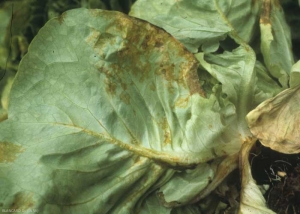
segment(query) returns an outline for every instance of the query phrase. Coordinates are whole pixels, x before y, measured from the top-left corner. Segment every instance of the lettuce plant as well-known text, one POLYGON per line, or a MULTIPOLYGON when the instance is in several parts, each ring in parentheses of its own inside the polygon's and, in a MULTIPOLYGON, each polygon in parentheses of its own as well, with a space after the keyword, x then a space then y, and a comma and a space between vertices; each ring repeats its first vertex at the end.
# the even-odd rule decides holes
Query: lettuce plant
MULTIPOLYGON (((279 111, 275 118, 269 108, 278 104, 283 111, 298 110, 292 95, 299 89, 289 89, 272 98, 289 86, 290 82, 297 86, 297 66, 294 62, 289 31, 281 8, 277 1, 194 1, 159 0, 151 1, 139 0, 133 6, 129 16, 119 12, 84 8, 70 10, 48 21, 40 30, 28 47, 28 53, 22 58, 17 73, 6 101, 9 105, 7 116, 0 124, 0 206, 2 212, 73 213, 141 213, 179 214, 214 213, 225 211, 235 213, 275 213, 267 208, 261 191, 252 177, 248 157, 250 149, 258 138, 266 145, 281 151, 272 137, 274 127, 269 125, 273 120, 285 122, 279 111), (241 190, 229 185, 229 179, 238 167, 240 171, 241 190), (215 195, 217 189, 224 198, 229 191, 229 206, 221 202, 215 195), (293 101, 287 103, 281 99, 282 95, 293 101), (260 47, 256 45, 257 41, 261 43, 260 47)), ((292 136, 297 121, 289 117, 290 125, 286 128, 292 136)), ((288 142, 295 146, 296 136, 288 142)))

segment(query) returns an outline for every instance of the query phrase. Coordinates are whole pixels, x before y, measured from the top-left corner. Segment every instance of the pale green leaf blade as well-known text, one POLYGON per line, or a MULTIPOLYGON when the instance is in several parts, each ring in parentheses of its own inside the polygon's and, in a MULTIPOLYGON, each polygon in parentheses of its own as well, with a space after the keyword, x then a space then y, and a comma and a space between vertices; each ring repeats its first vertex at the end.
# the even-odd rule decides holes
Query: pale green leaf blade
POLYGON ((204 163, 205 164, 200 164, 194 169, 178 172, 176 172, 172 178, 164 185, 160 188, 159 193, 161 199, 166 206, 171 206, 173 207, 191 202, 200 191, 206 188, 213 178, 215 173, 213 169, 210 164, 204 163))
POLYGON ((300 84, 300 60, 298 61, 292 66, 291 73, 290 77, 289 84, 291 88, 295 87, 300 84))
POLYGON ((145 200, 141 207, 141 209, 139 213, 137 214, 158 214, 156 213, 165 214, 170 214, 172 209, 173 208, 169 208, 162 206, 156 192, 154 192, 145 200))
MULTIPOLYGON (((221 54, 208 54, 200 53, 196 54, 197 59, 198 59, 203 67, 216 79, 222 84, 222 91, 225 102, 229 107, 229 103, 235 106, 231 107, 235 112, 233 125, 230 132, 235 136, 230 138, 240 141, 239 134, 244 137, 249 136, 249 131, 245 119, 246 114, 254 107, 255 87, 253 87, 256 79, 256 76, 254 68, 255 64, 255 58, 252 52, 252 50, 248 50, 242 46, 241 46, 231 52, 225 52, 221 54)), ((229 120, 227 120, 227 123, 230 123, 229 120)))
POLYGON ((261 41, 261 49, 264 59, 265 64, 272 76, 276 78, 284 88, 288 88, 288 82, 291 69, 294 62, 294 57, 292 52, 291 43, 291 36, 290 29, 286 22, 285 17, 283 10, 278 2, 269 0, 264 0, 260 19, 261 41))
POLYGON ((252 38, 256 28, 257 16, 259 8, 259 2, 252 3, 251 1, 207 1, 183 1, 169 0, 165 1, 157 0, 154 1, 140 0, 135 3, 131 9, 130 15, 146 20, 158 26, 163 28, 180 41, 192 52, 196 53, 200 47, 205 52, 213 52, 217 50, 219 46, 219 41, 225 39, 226 35, 234 29, 244 41, 249 42, 252 38))
POLYGON ((163 177, 168 173, 165 168, 153 163, 149 159, 141 157, 105 141, 87 134, 78 130, 39 124, 39 129, 36 125, 28 123, 26 135, 20 136, 20 130, 26 131, 23 124, 19 124, 9 121, 1 122, 1 131, 7 131, 6 135, 1 132, 1 138, 0 148, 5 155, 1 157, 0 173, 1 185, 1 199, 2 209, 19 209, 30 210, 35 209, 42 213, 93 213, 97 212, 108 213, 130 213, 139 208, 134 206, 149 189, 157 182, 158 178, 163 177), (18 144, 5 141, 8 137, 11 141, 22 143, 18 144), (31 144, 25 143, 30 140, 31 144), (15 137, 11 137, 12 133, 15 137))
MULTIPOLYGON (((153 192, 142 205, 141 208, 140 212, 136 214, 158 214, 156 213, 163 214, 201 214, 203 213, 199 206, 195 205, 189 205, 181 207, 175 208, 171 208, 165 207, 161 205, 161 201, 157 195, 157 192, 153 192)), ((176 190, 177 192, 177 189, 174 189, 174 191, 176 190)))
POLYGON ((215 4, 219 9, 221 13, 219 15, 224 16, 223 19, 226 17, 230 24, 237 34, 237 36, 241 38, 244 42, 248 43, 252 41, 254 36, 257 32, 258 24, 259 17, 258 16, 260 10, 261 2, 259 1, 255 1, 241 0, 237 1, 225 0, 214 0, 215 4))
POLYGON ((256 106, 267 99, 273 97, 283 90, 276 80, 274 80, 263 65, 263 64, 258 61, 256 61, 255 66, 256 76, 255 93, 255 101, 254 105, 256 106))

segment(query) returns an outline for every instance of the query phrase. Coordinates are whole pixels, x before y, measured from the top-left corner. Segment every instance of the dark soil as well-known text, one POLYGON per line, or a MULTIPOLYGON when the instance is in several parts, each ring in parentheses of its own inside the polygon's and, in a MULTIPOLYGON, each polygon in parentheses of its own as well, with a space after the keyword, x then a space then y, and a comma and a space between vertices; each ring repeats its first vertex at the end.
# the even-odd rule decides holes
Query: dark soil
POLYGON ((270 209, 279 214, 300 214, 300 154, 287 155, 282 153, 276 152, 268 148, 263 146, 258 142, 255 147, 249 156, 249 160, 251 164, 252 174, 258 185, 266 184, 270 186, 264 195, 268 205, 270 209))

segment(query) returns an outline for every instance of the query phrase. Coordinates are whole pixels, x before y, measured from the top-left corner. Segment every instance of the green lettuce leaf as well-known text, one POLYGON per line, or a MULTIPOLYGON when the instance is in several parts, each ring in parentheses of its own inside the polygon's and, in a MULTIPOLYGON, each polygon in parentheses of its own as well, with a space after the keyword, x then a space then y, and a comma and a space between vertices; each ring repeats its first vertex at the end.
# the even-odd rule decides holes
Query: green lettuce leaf
POLYGON ((256 76, 254 67, 255 65, 255 57, 252 51, 248 51, 245 47, 241 46, 231 52, 225 52, 221 54, 209 54, 199 53, 195 55, 203 67, 216 79, 222 84, 222 93, 217 98, 224 97, 222 102, 220 98, 219 102, 224 104, 223 111, 226 105, 229 113, 229 108, 231 112, 224 122, 228 127, 226 134, 230 139, 238 141, 240 145, 240 136, 244 137, 249 136, 249 131, 245 119, 246 114, 254 107, 255 87, 252 86, 255 85, 256 76))
POLYGON ((289 74, 290 74, 293 63, 294 65, 294 60, 291 45, 291 36, 290 29, 286 22, 283 10, 280 5, 277 1, 264 0, 260 19, 261 41, 261 49, 264 59, 265 64, 272 76, 276 78, 284 88, 288 87, 289 74))
POLYGON ((145 200, 141 207, 141 211, 136 214, 158 214, 156 213, 163 214, 201 214, 203 213, 200 207, 196 205, 192 205, 181 207, 175 208, 171 208, 165 207, 161 205, 161 201, 157 195, 156 193, 153 193, 145 200))
POLYGON ((271 77, 267 70, 263 65, 263 64, 258 61, 256 61, 255 67, 256 75, 255 94, 254 102, 255 107, 261 103, 262 102, 272 97, 273 97, 283 90, 282 88, 275 79, 271 77))
POLYGON ((151 1, 143 0, 139 0, 131 7, 130 15, 146 20, 164 29, 184 44, 187 49, 194 53, 198 52, 199 47, 205 52, 213 52, 218 49, 220 40, 224 40, 227 34, 235 30, 238 36, 242 38, 245 42, 249 42, 255 33, 257 28, 257 22, 260 5, 259 1, 252 2, 247 0, 237 1, 218 1, 216 0, 212 1, 208 0, 202 1, 186 1, 166 0, 168 1, 156 0, 151 1))
MULTIPOLYGON (((58 18, 50 20, 39 32, 30 45, 28 52, 22 60, 11 91, 8 119, 0 123, 0 146, 2 153, 0 160, 0 203, 2 209, 36 209, 42 213, 138 213, 142 203, 148 195, 166 183, 175 173, 174 168, 192 168, 199 164, 236 153, 239 147, 226 140, 218 140, 227 127, 223 122, 223 114, 215 96, 205 98, 197 76, 198 61, 178 41, 162 30, 147 23, 126 16, 120 13, 97 10, 77 9, 66 12, 58 18)), ((213 176, 209 169, 201 173, 202 178, 213 176)))
POLYGON ((289 84, 291 88, 295 87, 300 84, 300 60, 298 61, 292 66, 291 73, 290 77, 289 84))
MULTIPOLYGON (((172 178, 164 185, 160 188, 159 193, 164 205, 168 207, 173 207, 181 205, 190 203, 201 190, 205 189, 214 177, 215 171, 211 165, 207 163, 199 164, 195 169, 178 172, 176 172, 172 178)), ((221 178, 217 180, 222 180, 221 178)))
POLYGON ((137 214, 158 214, 156 213, 165 214, 170 214, 172 210, 172 208, 168 208, 161 205, 159 198, 156 193, 157 192, 154 192, 144 201, 140 209, 140 212, 137 214))

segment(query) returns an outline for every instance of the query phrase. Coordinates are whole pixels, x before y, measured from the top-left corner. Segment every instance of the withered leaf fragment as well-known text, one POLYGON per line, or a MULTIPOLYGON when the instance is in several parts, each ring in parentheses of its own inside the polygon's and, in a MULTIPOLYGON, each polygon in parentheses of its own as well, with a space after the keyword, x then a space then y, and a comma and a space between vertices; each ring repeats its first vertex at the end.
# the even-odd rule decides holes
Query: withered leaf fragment
POLYGON ((300 117, 300 86, 288 89, 283 91, 273 98, 267 100, 262 103, 248 114, 246 118, 250 129, 253 135, 259 139, 263 145, 282 153, 291 154, 300 152, 300 141, 299 143, 300 135, 299 127, 300 117))

